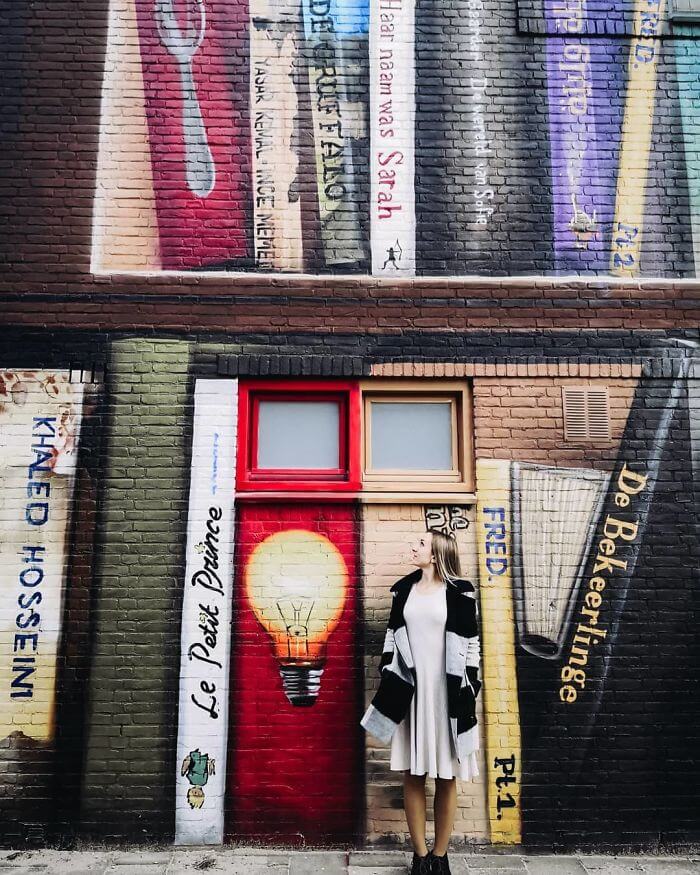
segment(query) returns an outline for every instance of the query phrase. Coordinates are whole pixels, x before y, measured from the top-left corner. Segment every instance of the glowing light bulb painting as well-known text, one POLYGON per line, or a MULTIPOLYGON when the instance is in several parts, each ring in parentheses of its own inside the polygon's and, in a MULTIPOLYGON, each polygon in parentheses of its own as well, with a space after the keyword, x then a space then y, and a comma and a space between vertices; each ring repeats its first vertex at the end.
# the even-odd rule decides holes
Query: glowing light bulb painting
POLYGON ((271 638, 275 656, 279 663, 284 690, 291 704, 298 706, 312 706, 318 697, 321 677, 326 660, 328 639, 338 624, 345 603, 348 580, 348 571, 344 558, 334 544, 322 534, 304 529, 289 529, 269 536, 252 551, 245 570, 245 591, 256 617, 271 638))

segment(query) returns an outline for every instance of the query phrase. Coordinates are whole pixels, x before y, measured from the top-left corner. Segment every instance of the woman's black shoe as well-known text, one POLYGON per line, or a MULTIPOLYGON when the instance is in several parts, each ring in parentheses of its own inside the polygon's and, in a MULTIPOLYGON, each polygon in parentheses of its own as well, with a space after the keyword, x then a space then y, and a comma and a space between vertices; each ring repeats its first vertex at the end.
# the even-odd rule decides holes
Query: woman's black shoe
POLYGON ((414 850, 411 869, 410 871, 411 875, 430 875, 434 870, 432 867, 432 852, 430 852, 421 858, 414 850))
POLYGON ((432 863, 432 869, 431 871, 432 875, 451 875, 447 853, 441 857, 436 855, 431 851, 432 863))

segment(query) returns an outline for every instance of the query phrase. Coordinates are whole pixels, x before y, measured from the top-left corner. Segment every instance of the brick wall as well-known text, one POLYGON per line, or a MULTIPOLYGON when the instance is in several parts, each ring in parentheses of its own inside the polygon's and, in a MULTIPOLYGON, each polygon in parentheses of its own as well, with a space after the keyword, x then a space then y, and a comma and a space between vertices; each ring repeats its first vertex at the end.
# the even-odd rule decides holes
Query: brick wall
MULTIPOLYGON (((484 697, 479 700, 483 771, 478 781, 461 783, 454 842, 522 841, 529 846, 572 847, 585 834, 590 847, 671 847, 697 840, 697 639, 696 635, 697 363, 685 372, 692 332, 510 332, 298 333, 141 334, 11 328, 1 332, 3 374, 12 369, 62 370, 78 383, 94 372, 103 391, 84 409, 65 576, 57 590, 63 600, 54 735, 39 744, 19 717, 17 732, 3 740, 0 812, 9 844, 86 839, 126 842, 171 841, 183 764, 176 759, 180 673, 180 616, 184 586, 195 381, 204 378, 227 385, 235 379, 461 379, 473 381, 476 461, 501 464, 501 493, 478 479, 476 496, 464 497, 469 528, 456 530, 467 575, 476 583, 481 601, 492 584, 485 561, 488 532, 514 564, 499 592, 510 640, 497 624, 484 636, 484 697), (578 701, 593 706, 585 713, 562 711, 561 673, 571 655, 572 620, 528 651, 522 645, 527 627, 518 611, 533 584, 562 601, 554 568, 581 570, 580 587, 571 591, 571 617, 591 610, 605 636, 588 647, 586 671, 601 699, 585 685, 578 701), (566 446, 562 437, 561 386, 583 384, 610 388, 613 438, 605 445, 566 446), (547 491, 541 514, 525 525, 514 511, 513 460, 546 483, 567 467, 565 486, 575 496, 595 481, 605 510, 595 528, 591 499, 567 518, 547 491), (625 567, 609 566, 599 605, 588 581, 608 513, 625 464, 649 481, 631 498, 630 527, 612 542, 625 567), (541 538, 541 563, 530 552, 525 575, 519 540, 528 531, 541 538), (519 739, 521 753, 511 766, 497 745, 504 734, 519 739), (514 821, 502 828, 513 781, 519 792, 514 821), (550 659, 560 631, 562 650, 550 659), (594 474, 611 474, 610 485, 594 474)), ((394 844, 406 840, 399 776, 388 770, 388 749, 362 734, 358 719, 374 690, 390 584, 407 569, 405 543, 426 525, 424 503, 370 504, 351 498, 331 507, 317 501, 251 503, 238 520, 250 526, 240 545, 246 549, 266 537, 267 528, 312 527, 334 538, 343 529, 352 586, 344 620, 343 643, 330 656, 322 678, 323 720, 309 707, 304 732, 285 695, 267 636, 255 618, 231 642, 231 678, 256 677, 244 711, 233 695, 225 740, 231 743, 228 769, 208 775, 204 813, 212 806, 214 781, 225 774, 226 840, 296 843, 300 834, 315 844, 394 844), (276 788, 255 757, 266 750, 311 782, 307 805, 287 779, 284 808, 272 801, 276 788), (343 793, 324 783, 343 759, 343 793), (267 716, 256 724, 256 701, 267 716)), ((14 605, 0 614, 11 626, 17 614, 14 605)), ((5 458, 10 454, 6 427, 0 426, 5 458)), ((17 388, 2 410, 25 398, 17 388)), ((242 628, 241 606, 234 615, 234 630, 242 628)), ((232 587, 245 572, 234 565, 232 587)), ((18 546, 5 538, 9 558, 18 546)))
MULTIPOLYGON (((393 59, 391 141, 414 159, 379 177, 376 58, 371 59, 366 6, 334 8, 320 46, 310 27, 323 3, 286 5, 276 20, 259 0, 245 6, 206 0, 207 31, 191 67, 218 182, 210 193, 192 191, 183 146, 181 72, 143 0, 77 0, 59 5, 0 3, 5 98, 0 178, 0 370, 35 372, 49 386, 58 370, 85 393, 63 575, 45 588, 58 636, 55 690, 36 690, 52 723, 24 719, 0 742, 0 835, 9 844, 172 841, 183 782, 206 780, 176 757, 195 381, 253 378, 460 379, 474 381, 474 455, 499 473, 498 489, 483 481, 471 497, 467 531, 457 531, 469 574, 497 619, 482 670, 482 777, 460 787, 455 842, 522 841, 529 847, 670 848, 699 841, 700 645, 697 594, 700 453, 697 361, 686 375, 677 370, 698 349, 697 27, 672 22, 647 3, 576 6, 562 36, 561 12, 550 3, 458 0, 457 5, 401 2, 401 15, 414 16, 393 59), (612 437, 608 443, 566 444, 560 390, 574 384, 610 388, 612 437), (634 537, 614 539, 604 590, 590 586, 608 512, 620 515, 614 489, 627 466, 647 477, 626 516, 634 537), (265 259, 260 219, 260 166, 279 198, 270 228, 286 230, 265 259), (318 87, 337 95, 342 120, 323 158, 318 87), (527 607, 555 604, 560 629, 528 640, 527 607), (380 178, 402 199, 387 236, 378 222, 380 178), (513 510, 524 470, 539 484, 528 523, 513 510), (588 672, 571 709, 561 700, 562 669, 588 672), (557 477, 577 502, 576 527, 557 510, 557 477), (573 643, 574 618, 596 618, 603 634, 573 643), (258 84, 277 124, 257 115, 254 90, 262 66, 274 71, 258 84), (335 210, 324 201, 324 170, 346 189, 335 210), (314 50, 333 53, 333 75, 315 67, 314 50), (568 603, 559 569, 578 572, 568 603), (523 549, 523 530, 537 540, 538 554, 523 549), (605 511, 595 525, 593 482, 605 511), (640 38, 640 14, 659 31, 640 38), (258 36, 276 47, 266 66, 258 36), (508 556, 492 575, 485 558, 508 556)), ((364 737, 357 721, 375 686, 388 586, 404 569, 404 541, 426 524, 423 504, 371 505, 351 498, 348 561, 354 569, 341 646, 324 669, 324 718, 316 728, 309 707, 301 734, 256 618, 247 617, 250 649, 232 636, 231 675, 253 664, 245 711, 232 702, 223 745, 232 742, 227 772, 204 769, 209 782, 203 788, 207 817, 218 787, 227 841, 388 844, 406 839, 399 778, 388 770, 387 749, 364 737), (282 776, 280 794, 256 760, 256 696, 262 698, 261 747, 311 786, 306 797, 282 776), (333 756, 343 761, 342 794, 332 797, 333 756)), ((2 494, 5 579, 0 594, 1 656, 11 676, 20 593, 17 557, 24 496, 2 494)), ((263 504, 267 524, 329 526, 334 514, 320 505, 263 504)), ((0 460, 12 459, 4 416, 22 406, 22 389, 0 396, 0 460)), ((190 112, 199 168, 209 164, 200 128, 190 112)))
POLYGON ((628 416, 637 380, 538 377, 526 382, 518 378, 480 378, 474 381, 475 429, 475 444, 477 456, 484 458, 505 458, 563 466, 608 468, 612 457, 616 456, 628 416), (564 419, 562 390, 565 386, 605 386, 609 394, 611 440, 601 445, 590 444, 567 444, 564 440, 564 419))

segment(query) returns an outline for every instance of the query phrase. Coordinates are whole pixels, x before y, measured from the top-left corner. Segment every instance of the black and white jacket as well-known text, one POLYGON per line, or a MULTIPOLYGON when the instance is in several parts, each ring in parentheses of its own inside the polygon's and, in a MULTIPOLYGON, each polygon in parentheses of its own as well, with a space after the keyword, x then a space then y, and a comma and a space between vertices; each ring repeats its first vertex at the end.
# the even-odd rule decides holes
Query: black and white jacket
MULTIPOLYGON (((476 711, 476 697, 481 687, 478 677, 480 654, 475 589, 469 581, 460 579, 447 581, 446 590, 447 609, 446 632, 446 670, 449 722, 457 758, 462 761, 479 747, 476 711)), ((380 681, 379 687, 360 724, 379 741, 389 742, 398 726, 407 714, 415 689, 415 670, 404 618, 404 607, 412 586, 421 578, 422 571, 417 570, 396 582, 391 588, 393 598, 379 667, 380 681)))

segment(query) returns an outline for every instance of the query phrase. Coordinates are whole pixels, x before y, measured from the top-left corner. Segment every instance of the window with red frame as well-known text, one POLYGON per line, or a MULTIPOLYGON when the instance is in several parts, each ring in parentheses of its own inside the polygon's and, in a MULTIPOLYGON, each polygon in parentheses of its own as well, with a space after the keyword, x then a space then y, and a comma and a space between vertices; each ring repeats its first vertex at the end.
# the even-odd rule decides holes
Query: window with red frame
POLYGON ((358 383, 335 381, 260 381, 242 381, 239 385, 239 443, 237 489, 243 492, 356 491, 360 486, 360 399, 358 383))

